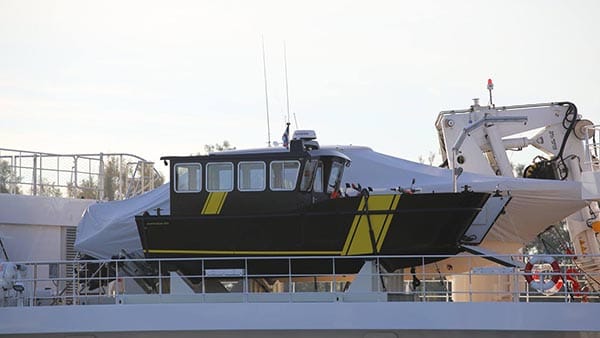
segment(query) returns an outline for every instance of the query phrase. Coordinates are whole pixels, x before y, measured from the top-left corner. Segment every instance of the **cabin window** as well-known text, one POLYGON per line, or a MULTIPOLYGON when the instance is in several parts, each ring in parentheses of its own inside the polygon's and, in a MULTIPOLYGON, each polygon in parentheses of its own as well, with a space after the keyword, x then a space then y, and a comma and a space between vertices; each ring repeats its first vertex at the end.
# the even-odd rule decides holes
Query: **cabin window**
POLYGON ((312 187, 315 170, 318 164, 318 160, 307 160, 303 171, 301 183, 300 188, 301 191, 309 191, 311 187, 312 187))
POLYGON ((327 193, 332 193, 338 186, 341 179, 341 175, 343 171, 343 166, 341 163, 337 162, 333 162, 332 165, 330 176, 328 182, 327 189, 327 193))
POLYGON ((202 187, 201 184, 201 180, 202 176, 201 171, 202 169, 201 164, 195 163, 180 163, 174 165, 175 177, 175 183, 174 188, 175 192, 182 193, 189 193, 200 192, 202 187))
POLYGON ((319 161, 316 171, 314 180, 313 185, 313 191, 316 192, 323 192, 323 163, 319 161))
POLYGON ((238 190, 243 191, 261 191, 265 190, 266 163, 262 162, 239 162, 238 167, 238 190))
POLYGON ((218 191, 233 191, 233 163, 208 163, 206 166, 206 190, 211 192, 218 191))
POLYGON ((274 161, 270 163, 270 189, 276 191, 291 191, 295 189, 297 181, 300 164, 300 161, 274 161))

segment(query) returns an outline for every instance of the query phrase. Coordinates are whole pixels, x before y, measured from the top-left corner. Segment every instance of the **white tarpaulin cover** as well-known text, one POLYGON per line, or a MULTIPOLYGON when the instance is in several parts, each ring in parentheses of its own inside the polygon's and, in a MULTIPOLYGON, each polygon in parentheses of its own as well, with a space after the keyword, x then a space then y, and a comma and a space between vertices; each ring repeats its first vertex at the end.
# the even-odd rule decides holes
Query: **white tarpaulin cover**
MULTIPOLYGON (((581 198, 581 184, 577 182, 550 180, 515 178, 481 175, 466 172, 459 176, 458 183, 459 191, 467 184, 474 191, 490 192, 498 189, 504 192, 509 192, 513 198, 506 208, 506 213, 500 217, 490 231, 486 239, 526 244, 550 225, 554 224, 587 205, 581 198)), ((354 182, 359 183, 363 186, 380 187, 410 187, 413 177, 415 180, 415 186, 421 188, 423 192, 448 192, 453 190, 451 170, 417 163, 375 152, 365 147, 339 147, 340 150, 352 159, 352 164, 344 173, 344 182, 354 182)))
MULTIPOLYGON (((585 206, 581 198, 581 183, 549 180, 511 178, 463 173, 458 180, 459 189, 468 184, 472 190, 490 192, 495 190, 508 191, 513 198, 488 235, 487 239, 509 242, 527 243, 548 226, 555 223, 585 206)), ((134 217, 146 211, 155 214, 155 208, 161 208, 163 214, 169 214, 169 185, 166 184, 150 192, 127 200, 94 204, 88 208, 79 224, 75 246, 77 250, 98 258, 108 258, 119 253, 121 249, 131 252, 141 250, 141 245, 134 217)), ((450 170, 417 163, 375 152, 368 147, 348 146, 338 146, 337 149, 352 158, 352 165, 345 170, 343 182, 359 183, 363 186, 386 190, 393 187, 409 188, 414 178, 416 187, 421 188, 423 192, 445 192, 452 191, 452 176, 450 170)))
POLYGON ((156 214, 156 209, 161 208, 161 214, 169 214, 169 184, 167 183, 147 193, 126 200, 101 203, 91 205, 86 211, 78 226, 75 245, 75 249, 81 252, 100 259, 108 259, 124 250, 128 252, 141 251, 141 243, 134 217, 146 211, 152 214, 156 214))

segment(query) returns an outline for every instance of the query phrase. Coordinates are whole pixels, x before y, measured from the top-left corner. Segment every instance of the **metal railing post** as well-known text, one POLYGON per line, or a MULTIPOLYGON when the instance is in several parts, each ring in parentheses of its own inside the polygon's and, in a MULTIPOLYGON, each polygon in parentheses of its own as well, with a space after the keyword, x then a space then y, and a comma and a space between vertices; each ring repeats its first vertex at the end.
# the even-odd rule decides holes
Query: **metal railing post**
POLYGON ((519 278, 518 269, 519 268, 513 268, 513 274, 512 272, 513 280, 513 294, 512 292, 513 298, 513 302, 519 302, 520 298, 519 278))
POLYGON ((33 155, 32 182, 32 195, 35 196, 37 195, 37 154, 35 154, 33 155))
POLYGON ((470 302, 474 301, 472 299, 472 259, 473 258, 469 257, 469 262, 468 277, 469 281, 468 286, 469 284, 469 291, 468 289, 469 295, 469 302, 470 302))
POLYGON ((38 263, 34 263, 33 268, 34 272, 33 270, 33 294, 31 304, 31 306, 35 306, 36 295, 37 287, 38 267, 38 263))
POLYGON ((201 278, 202 288, 203 300, 205 303, 206 299, 206 294, 205 275, 205 263, 204 259, 201 259, 201 278))
POLYGON ((99 200, 103 200, 105 196, 104 191, 105 193, 105 188, 104 175, 105 177, 104 169, 105 171, 104 164, 104 158, 103 153, 99 153, 99 165, 98 180, 98 184, 97 186, 98 192, 97 192, 99 200))
POLYGON ((162 297, 163 292, 162 279, 162 262, 159 258, 158 263, 158 273, 159 293, 159 297, 163 298, 162 297))
POLYGON ((245 264, 244 273, 244 283, 243 287, 244 297, 246 304, 249 300, 249 289, 248 270, 248 260, 246 257, 244 260, 245 264))
POLYGON ((119 291, 120 287, 119 274, 118 260, 115 260, 115 303, 118 304, 119 304, 119 296, 120 298, 119 291))
POLYGON ((333 257, 332 262, 332 274, 333 272, 332 281, 332 290, 336 296, 336 302, 338 299, 339 301, 337 292, 336 273, 336 264, 335 266, 336 257, 333 257))
POLYGON ((423 278, 422 287, 422 301, 425 302, 427 301, 427 296, 426 292, 427 292, 426 288, 427 282, 425 267, 425 256, 421 257, 422 262, 422 268, 421 266, 422 272, 422 280, 423 278))
POLYGON ((288 288, 289 302, 291 302, 293 301, 292 294, 292 285, 293 287, 292 278, 292 267, 291 258, 288 258, 288 288))

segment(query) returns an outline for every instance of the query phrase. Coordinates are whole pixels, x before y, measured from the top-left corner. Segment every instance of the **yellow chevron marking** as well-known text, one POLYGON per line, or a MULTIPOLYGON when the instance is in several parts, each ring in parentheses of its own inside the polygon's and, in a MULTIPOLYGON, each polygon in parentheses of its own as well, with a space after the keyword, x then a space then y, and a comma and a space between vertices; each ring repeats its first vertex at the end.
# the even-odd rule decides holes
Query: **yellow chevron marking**
POLYGON ((218 207, 217 214, 220 214, 225 201, 226 197, 228 193, 226 192, 220 192, 221 196, 220 201, 218 207))
POLYGON ((203 208, 201 212, 201 214, 205 214, 207 208, 210 203, 210 201, 212 197, 212 193, 209 193, 209 194, 206 200, 203 208))
POLYGON ((214 215, 220 213, 228 192, 210 192, 207 198, 203 208, 201 214, 206 215, 214 215))
MULTIPOLYGON (((342 255, 357 255, 373 253, 373 246, 371 242, 371 236, 369 232, 369 219, 373 230, 376 242, 377 250, 381 248, 391 222, 393 215, 390 214, 386 215, 357 215, 355 216, 342 251, 342 255)), ((398 195, 375 195, 368 198, 368 203, 369 211, 380 211, 395 210, 399 199, 398 195)), ((358 207, 358 211, 366 211, 365 204, 365 198, 363 197, 358 207)))
POLYGON ((396 195, 372 195, 374 196, 370 196, 368 201, 369 205, 368 206, 370 211, 374 211, 389 210, 392 203, 392 201, 395 196, 396 195))
MULTIPOLYGON (((361 217, 362 216, 358 215, 354 217, 353 222, 348 233, 344 246, 342 250, 342 255, 347 255, 354 236, 356 232, 356 229, 361 217)), ((363 196, 356 211, 360 211, 363 210, 365 203, 365 199, 363 196)))

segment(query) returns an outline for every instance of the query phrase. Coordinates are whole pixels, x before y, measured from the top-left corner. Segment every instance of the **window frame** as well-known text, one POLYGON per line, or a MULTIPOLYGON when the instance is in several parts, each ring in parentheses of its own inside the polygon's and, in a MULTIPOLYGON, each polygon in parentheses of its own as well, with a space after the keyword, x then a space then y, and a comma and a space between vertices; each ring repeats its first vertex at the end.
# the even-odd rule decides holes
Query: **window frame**
POLYGON ((267 187, 266 183, 267 169, 266 162, 264 161, 239 161, 237 167, 237 190, 241 192, 256 192, 265 191, 267 187), (263 181, 264 185, 262 189, 242 189, 240 176, 242 172, 243 171, 239 168, 243 164, 262 164, 263 168, 263 181))
POLYGON ((300 170, 302 166, 299 160, 274 160, 269 162, 269 189, 272 191, 295 191, 298 185, 298 177, 300 170), (292 189, 280 188, 273 188, 272 181, 272 177, 271 175, 273 171, 272 165, 276 163, 285 163, 287 162, 292 162, 297 164, 298 165, 296 171, 295 183, 292 189))
POLYGON ((232 162, 209 162, 205 164, 205 190, 208 192, 230 192, 234 190, 235 184, 234 179, 235 181, 235 167, 232 162), (230 165, 231 169, 231 189, 229 190, 211 190, 210 191, 208 182, 209 182, 208 176, 209 171, 208 169, 210 165, 214 165, 216 164, 226 164, 230 165))
POLYGON ((305 160, 300 181, 300 192, 309 192, 313 191, 315 174, 319 164, 319 159, 312 159, 308 158, 310 159, 305 160), (310 174, 307 176, 306 174, 310 174))
POLYGON ((329 176, 327 179, 327 185, 325 190, 329 195, 329 193, 333 193, 336 189, 336 187, 331 187, 331 180, 333 176, 332 174, 333 174, 334 167, 338 168, 338 173, 337 171, 336 179, 333 183, 336 185, 340 184, 341 182, 337 180, 337 178, 341 178, 343 174, 344 168, 345 167, 343 163, 336 161, 332 161, 331 163, 331 167, 329 171, 329 176))
POLYGON ((316 167, 313 180, 312 188, 311 188, 313 192, 319 193, 323 193, 324 191, 324 166, 323 161, 319 160, 316 167), (321 175, 320 184, 320 190, 316 190, 315 188, 315 184, 318 183, 317 180, 318 175, 316 174, 320 171, 320 177, 321 175))
MULTIPOLYGON (((203 168, 202 163, 196 162, 181 162, 174 164, 173 172, 174 176, 174 181, 173 189, 175 193, 185 194, 188 193, 197 193, 202 192, 203 184, 202 178, 203 178, 202 172, 203 168), (188 166, 192 166, 197 165, 200 170, 198 177, 199 179, 198 190, 178 190, 178 178, 179 176, 177 170, 178 167, 188 166)), ((188 181, 189 182, 189 178, 188 181)))

